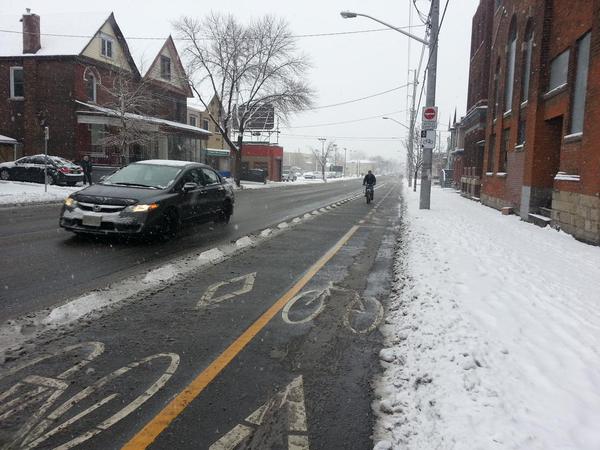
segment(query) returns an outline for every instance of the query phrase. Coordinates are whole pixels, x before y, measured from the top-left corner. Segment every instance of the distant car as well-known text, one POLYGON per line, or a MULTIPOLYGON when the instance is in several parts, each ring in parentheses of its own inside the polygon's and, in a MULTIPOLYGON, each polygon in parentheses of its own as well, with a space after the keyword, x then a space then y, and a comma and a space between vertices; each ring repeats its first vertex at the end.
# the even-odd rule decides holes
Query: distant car
POLYGON ((133 163, 117 171, 100 182, 75 193, 65 200, 60 217, 60 226, 67 230, 80 234, 100 234, 151 235, 169 238, 176 235, 181 225, 186 222, 215 220, 228 223, 234 209, 234 194, 233 187, 223 179, 217 172, 207 165, 184 161, 162 160, 148 160, 133 163))
POLYGON ((315 179, 317 178, 315 174, 316 173, 310 172, 305 172, 303 175, 304 178, 307 179, 315 179))
POLYGON ((283 171, 282 174, 282 178, 281 176, 282 181, 289 181, 293 182, 297 180, 297 178, 296 174, 290 171, 283 171))
POLYGON ((268 171, 261 169, 242 169, 240 176, 241 180, 249 181, 253 181, 267 183, 268 175, 268 171))
POLYGON ((9 180, 44 183, 44 168, 47 162, 46 175, 49 184, 60 184, 72 186, 83 180, 83 169, 78 165, 61 157, 53 156, 45 156, 44 154, 27 156, 12 162, 0 163, 0 179, 5 181, 9 180))

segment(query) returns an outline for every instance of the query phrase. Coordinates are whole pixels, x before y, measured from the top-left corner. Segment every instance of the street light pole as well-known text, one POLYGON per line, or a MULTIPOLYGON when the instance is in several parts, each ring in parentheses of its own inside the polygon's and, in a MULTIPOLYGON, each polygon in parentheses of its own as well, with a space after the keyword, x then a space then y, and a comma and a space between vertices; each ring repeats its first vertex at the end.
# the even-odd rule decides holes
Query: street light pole
MULTIPOLYGON (((343 18, 353 18, 360 16, 368 18, 388 27, 422 43, 429 47, 429 61, 428 65, 426 106, 435 106, 435 98, 437 67, 437 55, 439 24, 439 0, 431 0, 430 21, 430 35, 428 40, 420 38, 399 28, 393 26, 385 22, 368 15, 349 11, 344 11, 340 13, 343 18)), ((422 176, 420 198, 420 209, 430 209, 431 183, 432 159, 432 149, 424 149, 423 153, 422 176)), ((411 128, 414 130, 414 120, 411 128)))
MULTIPOLYGON (((439 0, 432 0, 430 13, 431 31, 429 41, 429 58, 427 80, 426 107, 430 107, 435 106, 436 96, 437 55, 438 51, 439 15, 439 0)), ((420 204, 419 209, 430 209, 431 190, 432 178, 432 148, 423 148, 423 161, 421 175, 420 204)))
POLYGON ((322 145, 322 148, 320 161, 322 176, 323 181, 326 181, 325 174, 325 160, 324 162, 325 157, 324 152, 324 144, 326 140, 326 138, 318 138, 322 145))

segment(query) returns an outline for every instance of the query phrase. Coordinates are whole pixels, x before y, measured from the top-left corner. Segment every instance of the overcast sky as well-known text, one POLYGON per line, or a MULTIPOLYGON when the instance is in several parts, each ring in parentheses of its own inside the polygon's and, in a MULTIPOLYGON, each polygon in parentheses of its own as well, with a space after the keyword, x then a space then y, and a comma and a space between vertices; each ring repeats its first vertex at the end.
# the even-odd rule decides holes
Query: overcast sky
MULTIPOLYGON (((100 3, 77 0, 2 0, 1 13, 20 14, 28 7, 41 16, 42 31, 44 13, 59 12, 113 11, 125 36, 150 36, 165 37, 173 33, 172 22, 184 15, 201 17, 209 9, 232 13, 242 18, 272 13, 288 20, 294 35, 337 33, 352 31, 382 29, 381 25, 366 18, 342 19, 338 12, 348 10, 368 14, 398 27, 409 26, 409 0, 310 0, 292 1, 270 0, 222 0, 214 3, 185 0, 104 1, 100 3)), ((316 105, 329 105, 367 96, 407 84, 409 38, 392 30, 342 35, 305 37, 299 38, 299 46, 311 59, 310 81, 317 94, 316 105)), ((292 118, 288 128, 281 128, 280 142, 287 151, 304 150, 319 146, 318 136, 334 140, 340 148, 347 148, 349 159, 352 151, 362 151, 366 155, 405 158, 400 138, 406 137, 406 130, 392 121, 382 120, 380 116, 389 116, 407 124, 407 89, 403 88, 374 98, 341 106, 306 112, 292 118), (324 125, 339 122, 351 122, 335 125, 324 125)), ((437 91, 437 103, 440 109, 441 127, 445 130, 456 106, 459 116, 465 112, 468 72, 471 20, 479 0, 450 0, 440 39, 437 91)), ((410 69, 416 68, 421 44, 412 41, 410 69)), ((424 30, 417 15, 413 13, 414 34, 423 36, 424 30)), ((429 0, 417 0, 417 5, 424 14, 429 10, 429 0)), ((440 0, 442 11, 446 2, 440 0)))

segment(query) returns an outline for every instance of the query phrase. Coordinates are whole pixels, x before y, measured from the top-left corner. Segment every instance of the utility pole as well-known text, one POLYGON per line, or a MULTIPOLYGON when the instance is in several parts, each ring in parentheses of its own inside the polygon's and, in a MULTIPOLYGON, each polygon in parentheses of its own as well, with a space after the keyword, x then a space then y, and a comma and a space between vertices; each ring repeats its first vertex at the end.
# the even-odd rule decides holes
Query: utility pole
POLYGON ((320 161, 322 176, 323 181, 326 181, 325 174, 325 166, 326 162, 323 160, 325 159, 324 144, 326 140, 326 138, 318 138, 322 145, 322 148, 320 161))
POLYGON ((414 133, 416 117, 415 105, 416 101, 416 89, 418 84, 417 77, 417 72, 415 69, 414 74, 413 88, 412 99, 412 106, 410 112, 409 135, 408 152, 407 157, 408 183, 409 188, 412 183, 413 170, 414 158, 414 133))
POLYGON ((347 148, 344 148, 344 165, 343 176, 345 179, 346 175, 347 159, 347 148))
MULTIPOLYGON (((432 0, 430 13, 431 31, 429 41, 429 58, 427 80, 426 107, 431 107, 435 106, 436 96, 437 54, 438 46, 439 20, 439 0, 432 0)), ((423 148, 423 159, 421 179, 420 202, 419 209, 430 209, 431 188, 432 180, 432 149, 428 148, 423 148)))
POLYGON ((44 126, 44 131, 44 174, 45 192, 47 192, 48 182, 47 168, 48 162, 48 155, 47 148, 49 137, 49 130, 48 126, 44 126))

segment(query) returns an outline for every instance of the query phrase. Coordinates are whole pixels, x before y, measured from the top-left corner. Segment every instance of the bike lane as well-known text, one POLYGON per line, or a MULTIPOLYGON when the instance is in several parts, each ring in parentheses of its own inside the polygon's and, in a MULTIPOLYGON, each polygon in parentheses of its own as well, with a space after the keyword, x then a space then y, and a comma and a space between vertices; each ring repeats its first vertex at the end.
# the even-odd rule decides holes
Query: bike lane
POLYGON ((368 448, 372 428, 370 382, 377 365, 380 336, 375 327, 383 315, 379 302, 384 300, 391 267, 399 190, 395 185, 376 191, 385 201, 368 206, 357 200, 314 218, 247 251, 103 317, 68 331, 66 336, 48 339, 44 353, 28 355, 27 361, 54 353, 63 352, 16 371, 23 362, 17 360, 0 378, 0 394, 20 384, 19 388, 3 398, 19 400, 0 410, 0 442, 19 448, 51 448, 79 443, 86 448, 118 448, 129 442, 129 448, 234 448, 241 439, 254 440, 254 448, 265 448, 266 442, 287 444, 283 448, 368 448), (165 415, 165 409, 194 383, 226 349, 274 304, 298 285, 304 274, 306 281, 281 309, 243 345, 234 349, 231 360, 211 376, 200 391, 188 393, 181 411, 165 415), (319 268, 314 264, 338 242, 339 247, 319 268))

